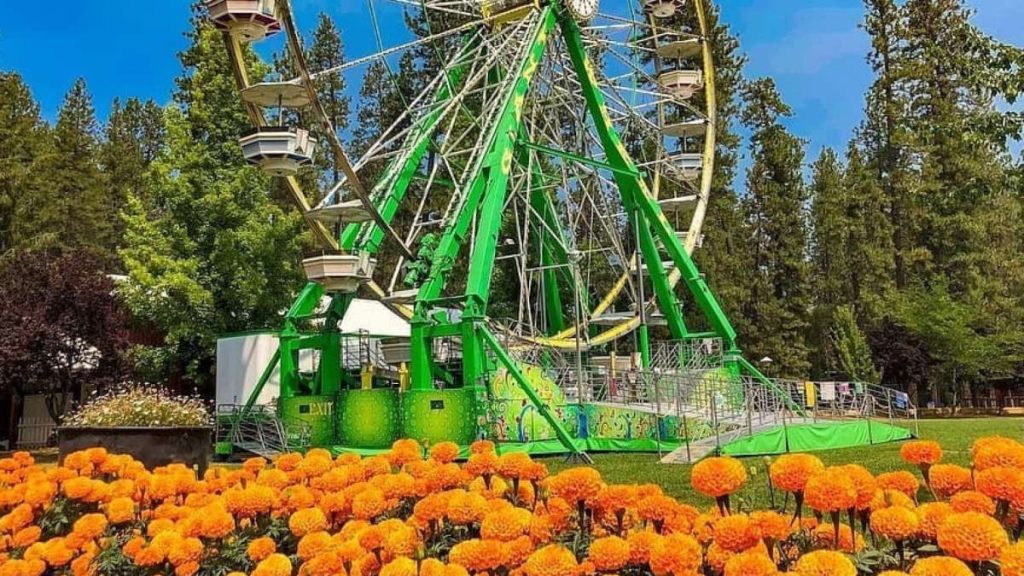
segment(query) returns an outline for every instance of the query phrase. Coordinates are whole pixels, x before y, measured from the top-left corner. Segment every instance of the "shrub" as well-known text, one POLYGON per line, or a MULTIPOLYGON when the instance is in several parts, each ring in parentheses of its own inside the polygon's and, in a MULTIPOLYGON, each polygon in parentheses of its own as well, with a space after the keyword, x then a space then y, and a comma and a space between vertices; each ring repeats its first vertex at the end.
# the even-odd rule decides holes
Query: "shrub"
POLYGON ((196 397, 174 396, 157 387, 141 385, 129 385, 99 396, 82 405, 64 420, 64 425, 71 427, 101 427, 105 428, 122 427, 197 427, 210 425, 211 418, 202 400, 196 397))

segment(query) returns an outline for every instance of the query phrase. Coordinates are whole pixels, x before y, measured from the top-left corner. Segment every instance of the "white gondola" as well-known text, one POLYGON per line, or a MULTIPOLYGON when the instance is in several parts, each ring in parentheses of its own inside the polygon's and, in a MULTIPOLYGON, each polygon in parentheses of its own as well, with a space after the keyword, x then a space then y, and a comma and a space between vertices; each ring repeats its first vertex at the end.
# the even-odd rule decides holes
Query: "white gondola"
POLYGON ((281 30, 281 25, 276 15, 275 0, 207 0, 206 4, 211 19, 218 29, 226 30, 229 34, 242 42, 254 42, 277 33, 281 30))
POLYGON ((310 211, 310 215, 315 219, 325 224, 331 225, 336 224, 362 223, 372 221, 374 216, 367 210, 361 201, 357 199, 317 208, 310 211))
POLYGON ((376 261, 365 254, 360 255, 325 255, 307 259, 303 263, 306 275, 309 280, 323 285, 325 290, 332 292, 354 293, 359 286, 371 280, 376 261))
POLYGON ((698 199, 698 195, 687 195, 685 196, 679 196, 668 198, 662 198, 658 200, 659 205, 664 213, 671 214, 677 213, 683 211, 694 204, 698 199))
POLYGON ((666 165, 673 173, 684 180, 689 182, 696 181, 701 175, 703 169, 704 159, 703 155, 699 153, 680 153, 670 156, 666 165))
POLYGON ((296 109, 309 106, 311 102, 306 88, 298 82, 264 82, 247 87, 241 91, 242 101, 265 108, 280 107, 296 109))
POLYGON ((684 0, 644 0, 644 4, 645 10, 649 12, 657 18, 669 18, 675 15, 677 11, 684 5, 684 0))
POLYGON ((687 121, 674 123, 666 125, 662 128, 663 135, 667 137, 682 138, 693 138, 702 136, 706 134, 708 125, 707 121, 703 119, 696 119, 687 121))
POLYGON ((270 174, 277 176, 293 176, 301 167, 312 162, 316 144, 305 129, 282 127, 272 127, 264 126, 249 132, 240 139, 243 154, 247 161, 260 167, 270 174))
POLYGON ((657 49, 657 53, 660 58, 668 60, 680 60, 694 58, 700 55, 703 47, 701 38, 695 37, 689 37, 687 38, 673 40, 659 45, 657 49))
POLYGON ((699 70, 692 70, 683 69, 679 70, 669 70, 661 73, 659 77, 659 82, 662 92, 681 100, 689 100, 704 84, 703 73, 699 70))

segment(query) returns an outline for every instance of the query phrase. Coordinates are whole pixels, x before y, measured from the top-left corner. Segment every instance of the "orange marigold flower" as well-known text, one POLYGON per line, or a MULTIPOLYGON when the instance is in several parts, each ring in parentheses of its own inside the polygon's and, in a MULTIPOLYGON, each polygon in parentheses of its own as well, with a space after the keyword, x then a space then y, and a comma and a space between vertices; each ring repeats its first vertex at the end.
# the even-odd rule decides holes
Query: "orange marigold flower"
POLYGON ((503 554, 505 559, 506 567, 511 568, 515 568, 521 566, 536 549, 532 539, 528 536, 522 536, 512 541, 503 544, 503 554))
POLYGON ((893 541, 900 542, 911 538, 918 532, 920 521, 915 512, 899 506, 892 506, 873 511, 870 516, 870 527, 877 534, 893 541))
POLYGON ((319 531, 307 534, 300 539, 297 546, 297 556, 304 561, 308 561, 318 555, 331 549, 334 544, 332 537, 325 531, 319 531))
POLYGON ((628 542, 616 536, 610 536, 596 539, 592 542, 589 551, 589 559, 594 563, 596 570, 604 572, 611 572, 619 570, 630 562, 631 554, 630 546, 628 542))
POLYGON ((418 576, 417 562, 409 558, 401 557, 403 558, 397 558, 384 565, 379 572, 379 576, 418 576))
POLYGON ((630 564, 643 565, 649 562, 650 553, 659 542, 661 537, 653 532, 644 530, 630 533, 627 538, 627 541, 630 546, 630 564))
POLYGON ((483 496, 477 493, 460 490, 452 493, 448 499, 445 514, 452 523, 462 525, 470 524, 480 522, 484 518, 488 511, 488 502, 483 496))
POLYGON ((42 533, 41 527, 34 525, 32 525, 17 531, 10 539, 10 544, 15 548, 26 548, 39 541, 42 533))
POLYGON ((713 457, 698 462, 694 467, 691 473, 691 483, 696 490, 706 496, 716 498, 724 497, 734 493, 744 486, 747 480, 746 469, 740 461, 729 457, 713 457))
POLYGON ((655 576, 664 576, 668 575, 681 576, 697 573, 702 561, 702 554, 701 545, 691 536, 679 534, 672 534, 662 538, 650 552, 649 565, 655 576))
POLYGON ((276 553, 266 558, 258 563, 255 570, 252 572, 252 576, 291 576, 293 568, 291 562, 288 557, 282 554, 276 553))
POLYGON ((473 454, 477 454, 487 452, 495 452, 495 445, 492 441, 486 440, 477 440, 472 443, 470 447, 470 452, 473 454))
POLYGON ((392 465, 400 467, 407 463, 417 461, 422 458, 423 450, 419 443, 415 440, 409 439, 399 439, 393 443, 390 451, 387 456, 392 465))
POLYGON ((532 465, 532 460, 527 453, 514 452, 501 455, 498 462, 497 469, 498 473, 504 477, 510 479, 521 479, 526 472, 532 465))
POLYGON ((658 522, 663 521, 671 515, 672 515, 678 503, 675 499, 662 495, 652 495, 640 499, 637 503, 637 513, 642 520, 658 522))
POLYGON ((1024 472, 1018 469, 1001 466, 984 469, 977 473, 975 481, 977 490, 996 501, 1009 502, 1019 501, 1024 493, 1024 472))
POLYGON ((988 561, 996 558, 1004 547, 1009 543, 1008 535, 1000 523, 992 517, 974 512, 952 514, 937 529, 937 542, 940 548, 950 555, 964 561, 973 562, 988 561))
POLYGON ((575 556, 572 552, 560 545, 550 545, 533 552, 523 566, 523 573, 527 576, 577 576, 578 565, 575 556))
POLYGON ((453 442, 441 442, 431 447, 429 453, 431 458, 438 462, 443 464, 452 462, 459 457, 460 450, 459 446, 453 442))
POLYGON ((503 566, 505 560, 504 549, 500 541, 473 539, 461 542, 453 546, 449 554, 449 561, 461 565, 471 572, 491 571, 503 566))
POLYGON ((760 535, 756 527, 746 515, 736 514, 719 519, 714 525, 713 533, 715 542, 725 550, 736 553, 745 551, 757 544, 760 539, 760 535))
POLYGON ((205 538, 217 539, 227 537, 235 528, 235 520, 227 511, 217 506, 209 506, 199 511, 199 534, 205 538))
POLYGON ((825 550, 811 552, 801 557, 796 563, 795 572, 801 576, 857 576, 857 571, 852 561, 842 553, 825 550))
POLYGON ((480 533, 482 538, 508 542, 514 540, 527 533, 533 515, 527 510, 519 508, 506 509, 488 513, 482 521, 480 533))
POLYGON ((773 540, 778 542, 786 540, 792 533, 792 525, 788 517, 773 511, 757 511, 750 514, 750 519, 761 538, 773 540))
POLYGON ((761 552, 753 551, 735 555, 726 562, 724 568, 724 576, 775 576, 780 573, 775 563, 768 556, 761 552))
POLYGON ((182 566, 199 561, 201 559, 204 548, 203 543, 197 538, 185 538, 171 546, 167 556, 168 561, 177 566, 182 566))
POLYGON ((603 487, 603 483, 600 473, 595 469, 587 467, 568 469, 553 477, 549 481, 549 487, 552 493, 572 504, 583 502, 589 502, 597 496, 603 487))
POLYGON ((973 571, 961 561, 955 558, 940 556, 919 559, 910 570, 910 576, 973 576, 973 571))
POLYGON ((85 514, 73 523, 73 531, 82 537, 87 540, 92 540, 100 536, 106 530, 108 523, 107 519, 103 514, 94 513, 90 514, 85 514))
POLYGON ((246 549, 246 554, 253 563, 258 563, 276 552, 277 550, 276 544, 272 538, 268 537, 261 537, 253 540, 249 543, 246 549))
POLYGON ((911 498, 915 498, 920 487, 920 483, 915 475, 906 470, 879 474, 876 479, 879 488, 884 489, 895 490, 905 494, 911 498))
POLYGON ((76 554, 75 550, 67 546, 64 538, 54 538, 44 543, 43 558, 50 567, 60 567, 69 564, 76 554))
POLYGON ((111 524, 116 525, 123 524, 134 520, 135 514, 135 503, 131 498, 125 497, 118 497, 113 499, 106 505, 105 510, 107 519, 111 524))
POLYGON ((476 452, 471 454, 464 467, 465 472, 477 477, 490 476, 496 474, 499 458, 495 452, 491 451, 485 451, 481 452, 476 452))
POLYGON ((933 441, 921 440, 907 442, 901 447, 900 454, 905 462, 915 465, 933 465, 939 462, 943 455, 943 451, 939 443, 933 441))
POLYGON ((867 469, 860 465, 856 464, 848 464, 838 468, 847 475, 853 483, 857 493, 857 500, 855 508, 859 510, 869 509, 872 501, 879 488, 876 479, 867 469))
POLYGON ((1019 542, 1007 547, 1000 553, 1000 568, 1002 576, 1024 576, 1024 542, 1019 542))
POLYGON ((318 508, 307 508, 296 512, 292 514, 288 521, 289 528, 293 535, 300 538, 310 533, 328 529, 328 522, 323 512, 318 508))
POLYGON ((808 480, 805 490, 806 503, 812 508, 820 512, 846 511, 851 508, 855 508, 858 502, 858 489, 845 470, 837 468, 829 468, 808 480))
POLYGON ((807 482, 811 477, 823 471, 826 467, 817 457, 807 454, 787 454, 780 457, 771 464, 769 472, 771 480, 774 486, 786 492, 803 492, 807 482))
POLYGON ((919 530, 920 534, 930 540, 935 540, 938 528, 945 519, 955 513, 953 509, 948 503, 942 502, 932 502, 923 504, 915 509, 915 513, 918 517, 919 521, 919 530))
POLYGON ((366 520, 372 520, 386 513, 391 507, 388 500, 382 491, 374 487, 370 487, 365 490, 355 495, 352 500, 352 513, 356 518, 366 520))
POLYGON ((416 517, 425 522, 436 521, 443 518, 448 509, 449 500, 453 494, 447 492, 443 492, 429 495, 418 501, 414 506, 413 510, 416 517))
POLYGON ((950 500, 950 504, 954 512, 958 513, 971 512, 977 512, 982 514, 991 515, 995 513, 996 507, 995 502, 987 496, 979 492, 970 490, 956 493, 950 500))
POLYGON ((1015 468, 1024 468, 1024 446, 1015 440, 999 437, 990 437, 977 440, 972 447, 974 468, 978 471, 1001 466, 1015 468))
POLYGON ((401 525, 392 530, 388 530, 384 542, 384 550, 393 557, 405 556, 408 557, 413 557, 421 543, 417 530, 409 526, 401 525))
POLYGON ((966 490, 970 490, 972 486, 972 478, 970 470, 961 466, 950 464, 937 464, 930 468, 928 474, 929 483, 932 489, 940 497, 947 498, 959 492, 966 490))

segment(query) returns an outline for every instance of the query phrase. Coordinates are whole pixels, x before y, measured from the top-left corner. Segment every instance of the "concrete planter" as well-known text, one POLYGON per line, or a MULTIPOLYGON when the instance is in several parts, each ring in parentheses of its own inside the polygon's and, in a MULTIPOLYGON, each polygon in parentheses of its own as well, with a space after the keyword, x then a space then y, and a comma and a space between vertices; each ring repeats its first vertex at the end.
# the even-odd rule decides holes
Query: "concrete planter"
POLYGON ((211 459, 213 429, 209 427, 177 427, 159 428, 139 427, 105 428, 61 427, 58 431, 59 458, 61 463, 68 454, 89 448, 102 447, 115 454, 126 454, 145 464, 148 469, 178 463, 197 468, 200 478, 205 471, 211 459))

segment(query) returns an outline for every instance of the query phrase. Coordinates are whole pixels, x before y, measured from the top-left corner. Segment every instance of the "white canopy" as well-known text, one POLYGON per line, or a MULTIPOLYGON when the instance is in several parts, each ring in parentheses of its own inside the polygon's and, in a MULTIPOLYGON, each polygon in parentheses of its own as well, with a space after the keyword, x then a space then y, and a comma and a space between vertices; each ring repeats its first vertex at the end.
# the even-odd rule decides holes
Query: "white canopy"
POLYGON ((341 331, 346 334, 352 334, 363 332, 375 337, 396 338, 409 338, 411 332, 409 323, 406 319, 394 313, 378 300, 354 299, 340 325, 341 331))

